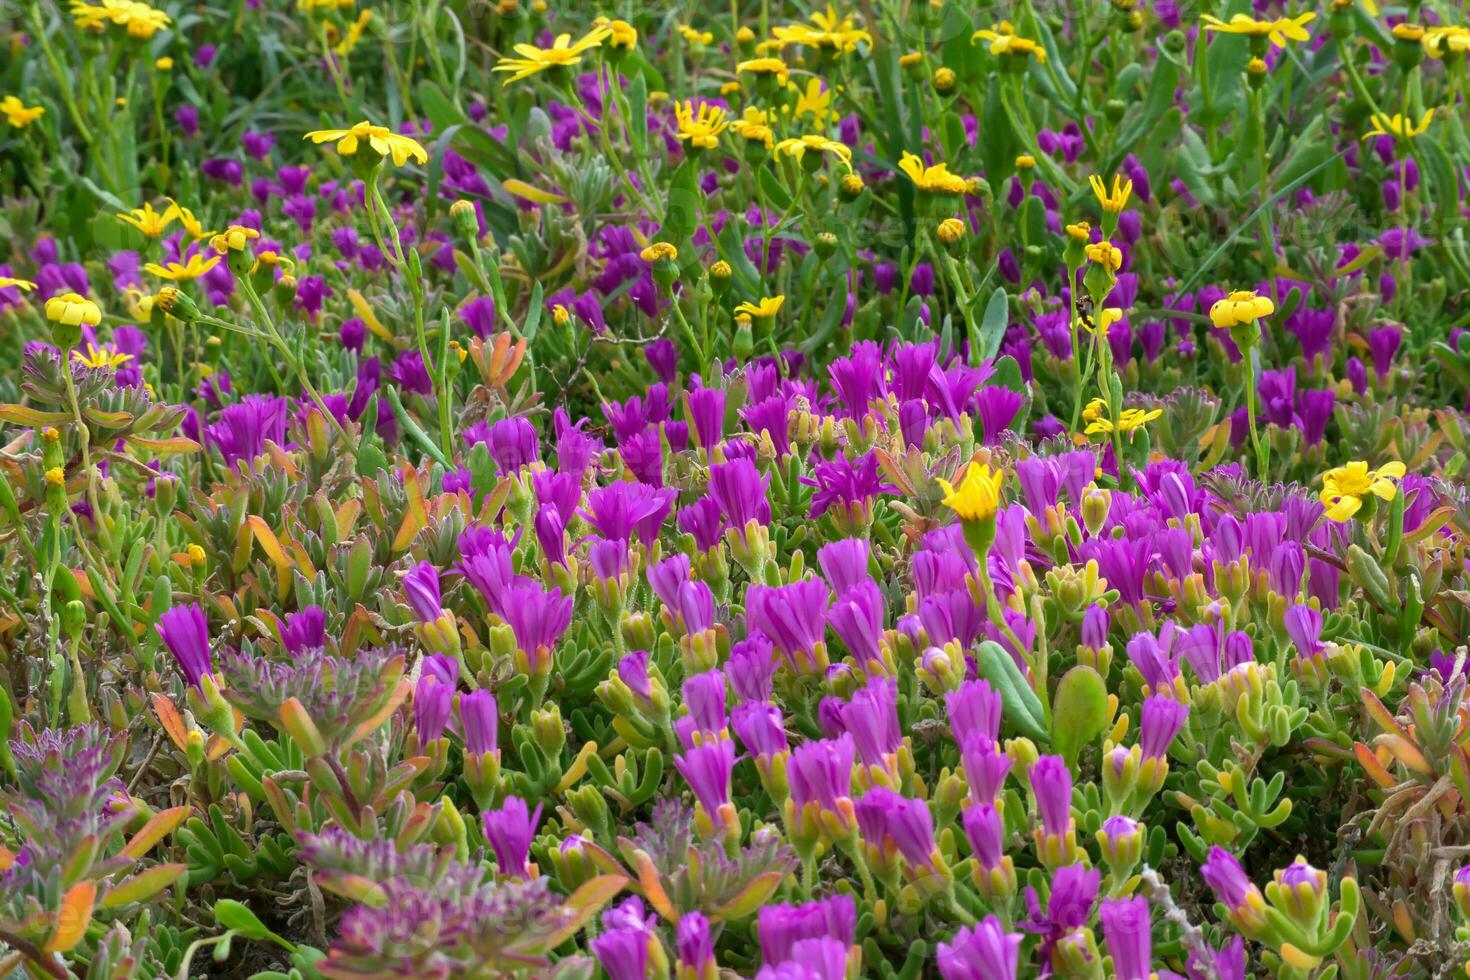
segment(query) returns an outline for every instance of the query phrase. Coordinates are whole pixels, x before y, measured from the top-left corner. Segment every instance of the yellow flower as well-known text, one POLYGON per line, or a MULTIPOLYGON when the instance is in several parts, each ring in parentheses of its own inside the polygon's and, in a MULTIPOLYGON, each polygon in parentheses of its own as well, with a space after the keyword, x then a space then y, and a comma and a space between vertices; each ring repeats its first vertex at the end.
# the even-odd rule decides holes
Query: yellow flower
POLYGON ((681 37, 692 46, 699 47, 711 44, 714 40, 713 32, 701 32, 688 25, 679 25, 678 30, 681 37))
POLYGON ((171 71, 174 66, 174 60, 170 57, 165 56, 156 59, 154 63, 154 68, 159 71, 171 71))
POLYGON ((989 41, 988 50, 994 56, 1034 57, 1041 64, 1046 63, 1046 53, 1044 48, 1034 41, 1015 35, 1013 26, 1006 22, 1002 22, 993 29, 975 31, 971 39, 972 44, 979 40, 989 41))
POLYGON ((190 236, 197 240, 212 236, 214 232, 205 229, 202 224, 190 209, 183 207, 171 198, 165 198, 169 202, 172 213, 178 219, 190 236))
POLYGON ((700 104, 696 110, 691 100, 674 104, 679 140, 689 142, 691 146, 703 149, 712 149, 718 145, 718 136, 730 125, 724 109, 707 103, 700 104))
POLYGON ((1274 302, 1268 297, 1258 297, 1254 291, 1235 291, 1212 305, 1209 315, 1214 326, 1221 329, 1226 329, 1270 315, 1275 312, 1274 302))
POLYGON ((15 287, 27 292, 32 291, 36 288, 36 284, 31 281, 23 279, 4 276, 0 276, 0 289, 15 287))
POLYGON ((422 165, 428 161, 427 151, 414 139, 393 133, 386 128, 362 121, 348 129, 319 130, 307 133, 304 137, 316 144, 336 142, 338 154, 345 156, 355 155, 361 142, 367 142, 370 147, 381 156, 391 156, 396 166, 402 166, 411 158, 422 165))
POLYGON ((1084 409, 1082 415, 1083 419, 1090 422, 1095 421, 1100 418, 1101 414, 1106 408, 1106 403, 1101 397, 1094 397, 1084 409))
POLYGON ((127 213, 120 213, 116 215, 118 219, 135 228, 148 238, 159 238, 179 215, 175 207, 171 207, 161 212, 155 211, 149 203, 145 202, 141 207, 127 213))
POLYGON ((775 28, 772 32, 775 40, 782 46, 793 44, 830 49, 835 53, 848 53, 854 50, 860 42, 873 43, 872 35, 865 30, 856 27, 854 18, 851 14, 838 15, 830 2, 824 12, 814 13, 807 24, 795 24, 775 28))
POLYGON ((145 40, 152 38, 157 31, 167 28, 172 19, 165 13, 137 0, 102 0, 96 5, 86 3, 81 0, 73 0, 71 7, 72 16, 77 27, 101 32, 108 24, 124 28, 129 37, 145 40))
POLYGON ((1121 268, 1122 256, 1121 250, 1105 240, 1095 243, 1089 244, 1083 249, 1087 259, 1113 272, 1117 272, 1121 268))
POLYGON ((600 17, 594 23, 594 27, 601 28, 606 27, 609 32, 609 45, 616 50, 630 51, 637 46, 638 32, 631 24, 624 20, 609 20, 600 17))
POLYGON ((1310 36, 1303 26, 1316 18, 1315 12, 1309 12, 1293 18, 1279 18, 1274 20, 1260 21, 1238 12, 1227 22, 1208 14, 1202 17, 1207 31, 1238 34, 1254 37, 1266 37, 1278 47, 1284 48, 1288 40, 1303 42, 1309 40, 1310 36))
POLYGON ((1370 470, 1366 461, 1353 461, 1343 466, 1332 469, 1323 474, 1323 489, 1319 498, 1326 507, 1326 516, 1335 521, 1344 522, 1351 518, 1361 509, 1364 498, 1370 494, 1387 501, 1393 500, 1397 491, 1394 481, 1404 477, 1406 469, 1402 462, 1395 461, 1387 463, 1375 470, 1370 470))
POLYGON ((304 12, 309 12, 318 10, 330 12, 349 9, 355 5, 355 0, 297 0, 297 10, 304 12))
POLYGON ((1034 156, 1027 154, 1017 155, 1014 164, 1017 170, 1028 170, 1036 167, 1036 160, 1034 156))
POLYGON ((346 56, 356 47, 373 15, 371 8, 362 11, 349 27, 345 35, 339 43, 335 46, 334 51, 340 56, 346 56))
POLYGON ((102 318, 102 313, 97 303, 74 292, 70 292, 52 297, 46 301, 44 308, 45 314, 48 320, 68 326, 97 325, 102 318))
POLYGON ((1115 173, 1110 192, 1099 175, 1093 175, 1088 179, 1092 189, 1104 211, 1115 214, 1121 212, 1126 206, 1133 188, 1133 181, 1115 173))
POLYGON ((568 308, 561 304, 554 304, 552 309, 553 319, 554 323, 559 326, 565 326, 571 322, 572 315, 568 308))
POLYGON ((1115 430, 1121 433, 1130 433, 1162 415, 1162 409, 1157 409, 1146 411, 1134 408, 1122 410, 1116 423, 1104 417, 1098 417, 1088 425, 1085 431, 1086 435, 1103 434, 1110 434, 1115 430))
POLYGON ((1406 22, 1395 25, 1390 32, 1395 39, 1418 43, 1422 42, 1426 31, 1423 26, 1406 22))
POLYGON ((967 187, 965 178, 949 172, 946 163, 941 162, 927 167, 918 156, 905 151, 899 163, 899 169, 909 177, 917 189, 921 191, 938 194, 963 195, 967 187))
POLYGON ((803 90, 793 83, 788 87, 797 92, 797 98, 791 110, 793 116, 798 119, 806 116, 817 125, 825 125, 832 116, 831 106, 835 90, 828 88, 824 88, 820 79, 810 78, 803 90))
POLYGON ((189 256, 183 264, 176 262, 169 262, 166 266, 155 263, 146 263, 144 270, 160 278, 172 281, 187 281, 195 279, 208 272, 218 264, 221 258, 217 255, 206 258, 198 252, 189 256))
POLYGON ((964 236, 966 229, 964 222, 957 218, 951 217, 940 222, 936 229, 936 234, 942 243, 949 245, 953 245, 959 242, 964 236))
POLYGON ((266 250, 257 254, 251 270, 253 274, 263 267, 270 268, 282 266, 290 273, 294 273, 296 269, 295 261, 287 256, 281 255, 274 251, 266 250))
POLYGON ((778 313, 784 302, 784 294, 773 297, 762 297, 758 303, 744 302, 735 308, 735 313, 748 315, 754 318, 774 318, 778 313))
POLYGON ((922 61, 923 53, 918 51, 910 51, 900 56, 899 61, 900 67, 908 68, 916 66, 922 61))
POLYGON ((231 225, 223 232, 213 236, 210 240, 210 245, 218 254, 223 255, 230 251, 242 251, 248 241, 259 238, 259 232, 248 227, 237 225, 231 225))
POLYGON ((1080 242, 1089 242, 1091 233, 1091 227, 1089 222, 1084 221, 1066 225, 1065 230, 1069 237, 1080 242))
POLYGON ((114 370, 132 359, 132 355, 120 352, 105 346, 100 348, 88 342, 86 355, 79 350, 73 350, 72 354, 73 360, 86 366, 94 368, 106 368, 114 370))
POLYGON ((0 114, 4 115, 9 125, 14 128, 21 129, 38 119, 46 112, 45 108, 40 106, 26 107, 18 97, 11 95, 0 99, 0 114))
POLYGON ((776 145, 776 151, 790 156, 799 162, 803 160, 806 150, 812 150, 823 153, 830 153, 836 156, 850 169, 851 149, 844 144, 820 135, 804 135, 782 140, 776 145))
POLYGON ((1080 325, 1090 333, 1098 333, 1106 337, 1112 325, 1122 320, 1123 312, 1120 308, 1112 307, 1107 307, 1102 309, 1095 318, 1079 316, 1080 325))
POLYGON ((64 487, 65 483, 65 472, 63 468, 59 467, 53 467, 45 471, 44 478, 48 485, 56 487, 64 487))
POLYGON ((854 198, 861 194, 865 186, 861 176, 856 173, 849 173, 844 175, 841 181, 840 186, 844 194, 854 198))
POLYGON ((1362 138, 1366 139, 1383 135, 1391 135, 1401 139, 1409 139, 1416 138, 1427 130, 1432 120, 1435 110, 1431 108, 1425 111, 1417 124, 1401 114, 1388 115, 1377 112, 1371 116, 1372 127, 1362 138))
POLYGON ((748 73, 761 77, 772 77, 776 79, 779 85, 783 88, 787 83, 790 69, 782 59, 774 57, 762 57, 739 62, 736 67, 737 72, 748 73))
POLYGON ((1004 471, 999 469, 992 470, 987 464, 972 461, 968 466, 958 488, 941 478, 937 480, 947 495, 942 502, 957 514, 962 521, 971 522, 982 521, 993 517, 1001 504, 1001 491, 1005 476, 1004 471))
POLYGON ((517 43, 513 48, 520 58, 502 58, 491 70, 497 72, 511 72, 510 76, 502 83, 506 86, 546 70, 568 67, 579 64, 584 53, 601 45, 612 33, 609 28, 597 28, 573 43, 569 34, 560 34, 554 39, 552 47, 543 49, 527 43, 517 43))
POLYGON ((1441 59, 1446 53, 1463 54, 1470 52, 1470 28, 1458 26, 1432 27, 1426 30, 1421 42, 1426 54, 1433 59, 1441 59))
POLYGON ((651 264, 663 260, 676 261, 678 256, 678 250, 673 244, 666 242, 656 242, 643 249, 640 253, 640 258, 645 262, 651 264))

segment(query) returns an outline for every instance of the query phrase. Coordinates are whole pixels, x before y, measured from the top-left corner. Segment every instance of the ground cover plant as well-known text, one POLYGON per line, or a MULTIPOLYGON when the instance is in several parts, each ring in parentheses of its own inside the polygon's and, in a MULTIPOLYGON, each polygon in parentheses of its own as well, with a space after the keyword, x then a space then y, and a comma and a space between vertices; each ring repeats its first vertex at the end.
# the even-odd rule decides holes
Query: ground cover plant
POLYGON ((1459 3, 876 0, 643 4, 441 0, 0 0, 0 976, 119 978, 1000 978, 1448 977, 1470 963, 1470 415, 1466 10, 1459 3))

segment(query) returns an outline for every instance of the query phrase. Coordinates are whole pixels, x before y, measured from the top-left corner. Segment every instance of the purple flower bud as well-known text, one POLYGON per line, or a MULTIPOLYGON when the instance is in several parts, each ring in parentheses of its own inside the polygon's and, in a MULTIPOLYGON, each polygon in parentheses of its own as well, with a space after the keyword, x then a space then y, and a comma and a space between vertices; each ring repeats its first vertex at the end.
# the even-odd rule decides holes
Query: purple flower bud
POLYGON ((742 458, 723 463, 716 463, 709 468, 709 495, 716 503, 721 513, 731 526, 742 530, 752 519, 762 526, 770 524, 771 512, 767 494, 770 476, 760 472, 751 460, 742 458))
POLYGON ((791 945, 790 958, 779 964, 764 966, 755 974, 755 980, 846 980, 848 961, 848 949, 838 940, 824 937, 800 940, 791 945))
POLYGON ((883 596, 877 584, 870 580, 866 580, 851 588, 832 604, 827 613, 828 622, 860 664, 877 660, 881 657, 880 643, 885 615, 883 596))
POLYGON ((1081 641, 1083 645, 1096 650, 1101 649, 1108 644, 1108 633, 1110 629, 1110 616, 1105 606, 1099 605, 1092 605, 1084 612, 1081 625, 1081 641))
POLYGON ((431 676, 436 678, 452 690, 456 688, 459 676, 459 664, 451 657, 440 654, 432 654, 423 658, 421 676, 431 676))
POLYGON ((826 584, 819 579, 806 578, 783 586, 750 585, 746 595, 746 613, 749 624, 770 638, 774 646, 800 672, 810 672, 815 666, 812 656, 818 644, 822 643, 825 631, 825 615, 829 596, 826 584))
POLYGON ((735 761, 735 748, 728 739, 718 739, 694 748, 687 749, 682 756, 675 756, 675 766, 688 784, 707 815, 713 817, 719 808, 730 801, 730 779, 735 761))
POLYGON ((1324 649, 1324 645, 1321 641, 1323 618, 1320 611, 1308 605, 1298 604, 1290 607, 1285 613, 1284 624, 1287 633, 1300 656, 1307 659, 1319 657, 1324 649))
POLYGON ((897 711, 897 684, 893 678, 875 676, 840 709, 843 729, 851 734, 857 746, 858 752, 865 765, 885 765, 885 757, 894 754, 903 743, 897 711))
POLYGON ((1004 851, 1004 830, 1001 816, 994 806, 989 803, 970 807, 963 812, 963 827, 977 861, 983 869, 989 870, 1000 866, 1004 851))
POLYGON ((417 564, 404 575, 403 582, 405 595, 417 618, 424 623, 435 622, 443 613, 438 569, 432 563, 425 561, 417 564))
POLYGON ((1072 775, 1061 756, 1042 756, 1030 768, 1029 775, 1032 790, 1044 833, 1053 836, 1063 836, 1072 826, 1071 806, 1072 784, 1072 775))
POLYGON ((590 949, 610 980, 644 980, 647 972, 649 937, 645 930, 629 927, 609 929, 589 943, 590 949))
POLYGON ((1013 762, 1010 756, 1001 751, 996 743, 984 733, 976 731, 967 734, 960 745, 963 766, 972 797, 977 801, 992 802, 997 800, 1013 762))
POLYGON ((1139 742, 1145 759, 1161 759, 1165 757, 1169 747, 1187 719, 1189 707, 1165 696, 1155 695, 1145 698, 1141 713, 1139 742))
POLYGON ((697 387, 687 393, 687 408, 690 421, 693 426, 698 446, 709 452, 723 440, 724 418, 726 395, 724 389, 697 387))
POLYGON ((203 608, 197 602, 186 606, 173 607, 161 615, 155 627, 165 646, 176 661, 186 681, 198 689, 203 676, 213 671, 212 657, 210 652, 208 624, 203 608))
POLYGON ((504 875, 525 880, 530 878, 529 860, 530 847, 542 809, 539 803, 534 812, 529 812, 526 803, 518 797, 512 796, 507 798, 500 809, 482 813, 482 822, 484 833, 495 855, 500 872, 504 875))
POLYGON ((818 563, 834 594, 841 596, 857 585, 869 580, 868 569, 870 547, 867 541, 859 538, 844 538, 824 544, 818 551, 818 563))
POLYGON ((699 731, 710 733, 722 732, 726 726, 726 679, 722 672, 716 669, 685 679, 682 689, 685 704, 699 731))
POLYGON ((698 910, 683 913, 679 920, 676 932, 676 949, 680 964, 693 972, 696 976, 700 976, 714 965, 714 952, 709 923, 705 916, 698 910))
POLYGON ((1207 860, 1201 868, 1201 875, 1219 900, 1231 911, 1237 911, 1246 906, 1247 902, 1259 898, 1259 891, 1246 875, 1238 860, 1229 852, 1218 846, 1213 846, 1207 860))
POLYGON ((983 679, 964 682, 958 690, 946 694, 945 699, 951 729, 958 743, 963 745, 972 734, 978 734, 993 743, 999 738, 1002 705, 1000 695, 983 679))
POLYGON ((621 658, 618 665, 618 676, 637 697, 646 700, 652 696, 652 688, 648 668, 650 654, 646 651, 636 651, 621 658))
POLYGON ((823 810, 836 811, 840 800, 850 800, 852 768, 856 750, 852 737, 845 734, 839 738, 804 742, 793 751, 788 767, 791 798, 799 811, 807 802, 816 801, 823 810))
POLYGON ((838 894, 829 898, 800 905, 775 904, 763 906, 758 914, 757 929, 763 959, 766 964, 778 964, 790 959, 795 945, 802 940, 827 938, 839 941, 845 951, 855 942, 856 906, 851 895, 838 894))
POLYGON ((461 727, 465 741, 465 752, 477 756, 495 752, 498 748, 498 707, 495 697, 489 690, 480 689, 461 696, 459 706, 461 727))
POLYGON ((415 729, 422 746, 442 737, 450 716, 454 689, 431 674, 424 674, 420 679, 413 696, 413 710, 415 729))
POLYGON ((263 161, 270 153, 275 143, 276 139, 273 134, 256 132, 251 130, 245 132, 242 137, 242 145, 247 155, 256 160, 263 161))

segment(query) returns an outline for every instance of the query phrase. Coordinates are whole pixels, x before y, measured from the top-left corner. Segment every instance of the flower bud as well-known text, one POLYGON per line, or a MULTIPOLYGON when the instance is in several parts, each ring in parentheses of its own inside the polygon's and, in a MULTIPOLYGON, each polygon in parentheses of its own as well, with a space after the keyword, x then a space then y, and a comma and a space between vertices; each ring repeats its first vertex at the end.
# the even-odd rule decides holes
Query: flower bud
POLYGON ((450 208, 450 214, 455 231, 463 238, 472 240, 479 238, 480 230, 478 215, 472 202, 461 199, 454 202, 450 208))
POLYGON ((189 295, 176 286, 165 286, 153 299, 153 307, 159 309, 183 323, 189 323, 198 319, 199 311, 197 305, 189 295))

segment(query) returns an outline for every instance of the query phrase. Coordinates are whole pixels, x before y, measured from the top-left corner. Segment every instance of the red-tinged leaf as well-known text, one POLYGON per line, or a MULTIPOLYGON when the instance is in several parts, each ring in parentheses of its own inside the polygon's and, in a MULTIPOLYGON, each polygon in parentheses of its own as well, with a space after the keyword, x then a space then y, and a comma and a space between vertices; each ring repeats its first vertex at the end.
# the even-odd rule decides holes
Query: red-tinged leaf
POLYGON ((355 902, 374 907, 382 907, 387 901, 386 893, 381 885, 369 878, 356 874, 327 870, 315 873, 314 881, 323 889, 355 902))
POLYGON ((180 751, 186 751, 188 729, 177 708, 168 696, 156 692, 151 695, 152 705, 166 734, 180 751))
POLYGON ((120 428, 125 426, 134 421, 135 416, 131 413, 118 411, 106 411, 89 407, 82 410, 83 417, 88 421, 103 427, 120 428))
POLYGON ((304 754, 309 758, 323 757, 327 750, 326 744, 317 727, 302 703, 296 697, 290 697, 282 704, 279 713, 282 725, 301 748, 304 754))
POLYGON ((148 822, 128 843, 123 849, 122 853, 132 858, 142 858, 160 841, 179 826, 188 817, 189 807, 180 806, 157 812, 148 822))
POLYGON ((47 953, 64 953, 71 950, 81 941, 91 921, 96 897, 97 887, 95 882, 89 880, 79 882, 71 887, 63 898, 56 916, 56 929, 43 948, 47 953))
POLYGON ((1392 734, 1407 739, 1409 734, 1398 722, 1380 700, 1372 691, 1366 688, 1362 690, 1361 698, 1365 708, 1371 717, 1385 733, 1392 734))
POLYGON ((378 712, 358 725, 348 742, 349 745, 354 744, 377 730, 398 708, 406 698, 410 687, 406 681, 401 681, 378 712))
POLYGON ((585 882, 573 892, 565 904, 574 915, 542 944, 542 949, 553 949, 580 930, 593 916, 628 884, 628 878, 614 875, 600 875, 585 882))
POLYGON ((1388 770, 1383 765, 1371 748, 1362 742, 1355 742, 1354 747, 1354 753, 1368 776, 1384 788, 1391 788, 1398 782, 1388 770))
POLYGON ((660 916, 672 924, 677 922, 679 917, 662 885, 656 868, 651 858, 643 851, 634 851, 633 860, 640 888, 644 897, 660 916))
POLYGON ((109 889, 98 904, 102 908, 113 908, 148 900, 170 886, 189 870, 186 864, 159 864, 130 877, 109 889))
POLYGON ((134 435, 128 437, 127 442, 135 448, 146 450, 157 455, 174 455, 200 452, 203 448, 197 441, 183 437, 153 438, 134 435))
POLYGON ((719 906, 714 910, 719 919, 737 921, 751 916, 769 900, 781 883, 783 876, 779 871, 769 871, 758 876, 751 881, 731 900, 719 906))
POLYGON ((270 559, 278 568, 287 569, 291 567, 290 559, 274 532, 262 517, 255 515, 248 515, 247 522, 253 533, 255 538, 270 559))
POLYGON ((52 426, 72 421, 72 416, 65 412, 45 412, 26 406, 15 404, 0 405, 0 420, 28 426, 52 426))
POLYGON ((1410 739, 1396 735, 1384 734, 1374 738, 1374 744, 1386 749, 1400 762, 1412 771, 1431 778, 1437 778, 1438 774, 1417 745, 1410 739))

